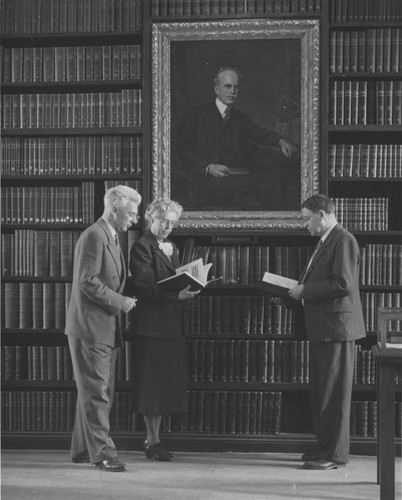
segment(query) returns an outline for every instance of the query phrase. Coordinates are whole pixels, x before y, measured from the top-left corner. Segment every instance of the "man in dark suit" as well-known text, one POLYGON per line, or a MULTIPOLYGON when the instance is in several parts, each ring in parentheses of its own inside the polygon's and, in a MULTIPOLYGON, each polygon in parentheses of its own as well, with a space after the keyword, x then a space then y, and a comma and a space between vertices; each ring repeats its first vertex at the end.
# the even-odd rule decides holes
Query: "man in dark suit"
MULTIPOLYGON (((263 209, 267 200, 271 202, 272 208, 278 210, 281 200, 274 195, 280 190, 274 178, 275 169, 282 169, 284 157, 290 158, 295 151, 294 145, 274 132, 256 124, 244 113, 233 107, 240 95, 240 83, 241 75, 238 69, 229 67, 221 67, 218 72, 214 82, 216 98, 215 102, 207 103, 189 110, 177 138, 177 154, 180 165, 175 166, 171 174, 176 176, 175 170, 180 169, 180 175, 184 176, 189 182, 199 188, 199 200, 186 200, 194 203, 192 208, 254 210, 263 209), (267 175, 273 186, 272 195, 267 197, 267 175), (264 149, 268 147, 277 149, 276 155, 271 149, 268 155, 264 149)), ((174 196, 183 199, 183 192, 178 191, 174 196)), ((286 197, 282 191, 281 198, 286 197)))
POLYGON ((118 186, 107 190, 104 199, 104 212, 101 218, 82 233, 75 247, 72 291, 66 321, 65 333, 68 337, 70 350, 78 393, 75 419, 72 437, 71 458, 74 463, 90 462, 105 471, 119 472, 126 470, 126 465, 118 460, 115 446, 110 436, 110 426, 109 417, 115 390, 115 373, 118 350, 123 344, 119 315, 130 311, 135 305, 135 299, 122 295, 127 272, 117 235, 118 231, 126 231, 136 220, 141 197, 135 190, 126 186, 118 186))
POLYGON ((333 469, 346 464, 349 460, 350 428, 350 414, 354 361, 355 340, 365 337, 366 333, 359 293, 359 276, 360 256, 359 247, 354 237, 336 221, 334 202, 327 197, 319 194, 310 197, 302 203, 302 211, 306 225, 311 235, 321 237, 310 260, 306 265, 298 285, 288 292, 293 299, 303 301, 307 334, 310 342, 310 370, 311 404, 314 426, 319 446, 318 453, 303 455, 304 468, 321 470, 333 469))

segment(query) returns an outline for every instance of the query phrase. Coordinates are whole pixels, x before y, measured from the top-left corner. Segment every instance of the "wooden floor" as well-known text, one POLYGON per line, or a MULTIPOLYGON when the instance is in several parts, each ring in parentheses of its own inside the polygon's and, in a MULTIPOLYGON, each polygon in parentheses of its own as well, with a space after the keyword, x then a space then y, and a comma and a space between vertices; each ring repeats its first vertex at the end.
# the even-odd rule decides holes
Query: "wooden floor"
MULTIPOLYGON (((103 472, 88 464, 78 465, 70 463, 68 451, 40 451, 2 450, 2 500, 104 500, 150 500, 154 499, 165 500, 282 500, 300 498, 311 500, 357 499, 366 500, 379 500, 379 487, 376 483, 376 457, 352 456, 351 461, 346 467, 328 471, 308 471, 301 469, 300 454, 268 453, 177 453, 173 463, 148 462, 141 452, 121 452, 120 457, 130 467, 124 473, 111 473, 103 472)), ((397 471, 396 498, 401 498, 401 459, 397 458, 397 471)))

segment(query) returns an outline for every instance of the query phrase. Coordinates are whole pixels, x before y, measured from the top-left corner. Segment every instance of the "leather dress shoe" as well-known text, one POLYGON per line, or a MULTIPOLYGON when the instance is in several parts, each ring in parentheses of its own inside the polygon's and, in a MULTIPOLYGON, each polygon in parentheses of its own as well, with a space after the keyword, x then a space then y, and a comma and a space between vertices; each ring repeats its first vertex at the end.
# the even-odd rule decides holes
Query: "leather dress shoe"
POLYGON ((90 459, 88 453, 86 452, 82 452, 71 458, 72 463, 78 464, 85 463, 90 463, 90 459))
POLYGON ((321 455, 319 453, 313 454, 315 453, 304 453, 301 458, 302 461, 305 462, 316 461, 321 459, 321 455))
POLYGON ((127 465, 119 461, 120 460, 116 457, 112 457, 96 463, 95 462, 96 467, 100 468, 99 469, 111 472, 121 472, 126 470, 127 469, 127 465))
POLYGON ((344 464, 339 464, 335 462, 324 460, 326 459, 317 459, 319 460, 307 461, 303 464, 303 468, 305 469, 314 470, 324 470, 337 469, 339 465, 340 466, 344 466, 344 464))

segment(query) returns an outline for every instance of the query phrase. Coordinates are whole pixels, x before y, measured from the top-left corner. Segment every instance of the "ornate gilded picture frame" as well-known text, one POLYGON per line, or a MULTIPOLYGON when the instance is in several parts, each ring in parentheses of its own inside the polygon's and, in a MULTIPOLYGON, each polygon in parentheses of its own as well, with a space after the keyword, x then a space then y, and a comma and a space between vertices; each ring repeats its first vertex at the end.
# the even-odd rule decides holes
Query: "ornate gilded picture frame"
POLYGON ((303 227, 300 209, 301 201, 319 190, 319 20, 285 20, 259 19, 204 22, 162 23, 152 25, 152 198, 167 196, 181 203, 184 210, 178 229, 290 229, 303 227), (229 126, 217 103, 218 95, 229 84, 239 90, 233 103, 229 126), (231 174, 221 178, 215 177, 214 165, 227 165, 231 174))

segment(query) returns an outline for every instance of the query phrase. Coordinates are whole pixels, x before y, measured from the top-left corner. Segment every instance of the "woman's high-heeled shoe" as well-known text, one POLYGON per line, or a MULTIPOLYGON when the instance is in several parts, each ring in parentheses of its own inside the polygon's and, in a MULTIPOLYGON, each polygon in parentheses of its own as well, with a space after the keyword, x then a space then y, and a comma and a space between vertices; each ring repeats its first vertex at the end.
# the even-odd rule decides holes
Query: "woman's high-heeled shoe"
POLYGON ((174 454, 168 451, 160 442, 154 445, 150 445, 145 439, 143 446, 145 455, 147 459, 153 459, 159 461, 173 461, 174 454))

